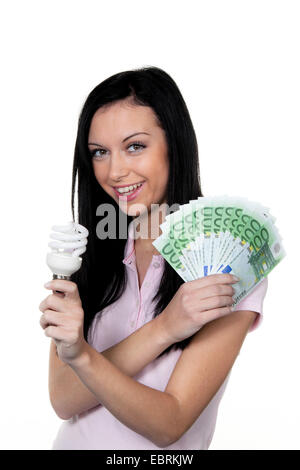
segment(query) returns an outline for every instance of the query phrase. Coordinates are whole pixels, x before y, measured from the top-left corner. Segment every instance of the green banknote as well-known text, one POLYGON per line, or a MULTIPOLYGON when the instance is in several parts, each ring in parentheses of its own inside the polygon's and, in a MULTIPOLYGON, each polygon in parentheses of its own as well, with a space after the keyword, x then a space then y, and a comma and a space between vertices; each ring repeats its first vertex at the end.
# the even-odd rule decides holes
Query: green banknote
POLYGON ((212 274, 221 273, 229 273, 234 274, 241 280, 235 284, 234 306, 253 290, 274 268, 286 255, 279 232, 275 224, 276 218, 270 213, 269 208, 245 198, 225 195, 210 197, 201 197, 179 206, 178 210, 166 216, 164 221, 160 226, 162 233, 153 243, 155 247, 182 278, 186 282, 212 274))

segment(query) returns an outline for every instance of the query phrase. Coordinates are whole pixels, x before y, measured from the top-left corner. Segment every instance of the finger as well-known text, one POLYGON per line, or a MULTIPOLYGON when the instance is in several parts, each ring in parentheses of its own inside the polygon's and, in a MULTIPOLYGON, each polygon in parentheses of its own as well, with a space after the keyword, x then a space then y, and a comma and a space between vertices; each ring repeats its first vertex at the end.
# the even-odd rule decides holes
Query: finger
POLYGON ((238 280, 234 279, 234 276, 228 273, 219 273, 215 274, 212 274, 201 278, 190 281, 188 281, 188 283, 191 288, 195 288, 204 287, 215 284, 229 284, 238 282, 238 280))
POLYGON ((45 310, 44 314, 40 316, 40 326, 44 329, 49 326, 52 325, 57 326, 61 325, 62 320, 62 316, 57 312, 55 312, 51 310, 45 310))
POLYGON ((45 298, 41 303, 39 307, 39 309, 43 312, 48 309, 49 310, 59 311, 63 312, 67 312, 68 310, 64 298, 60 298, 59 296, 52 294, 51 294, 45 298))
POLYGON ((44 286, 46 289, 50 289, 54 291, 59 291, 65 295, 67 297, 73 300, 77 300, 79 299, 79 295, 77 286, 75 282, 59 279, 55 279, 45 284, 44 286))
POLYGON ((206 287, 203 287, 199 289, 199 294, 201 294, 202 299, 203 299, 214 296, 224 295, 233 296, 235 293, 234 287, 230 284, 214 284, 206 287))
POLYGON ((228 296, 218 296, 216 297, 210 297, 205 299, 201 299, 199 303, 199 310, 202 311, 210 310, 223 307, 230 306, 234 303, 232 297, 228 296))
POLYGON ((49 308, 47 301, 48 303, 48 297, 51 297, 49 296, 48 296, 40 303, 39 308, 40 311, 43 312, 48 308, 49 308))
POLYGON ((66 340, 66 333, 62 328, 55 326, 51 325, 46 328, 45 327, 44 334, 48 337, 50 337, 56 340, 66 340))
POLYGON ((233 312, 232 308, 228 306, 224 307, 222 307, 217 309, 207 310, 209 311, 200 312, 199 317, 200 320, 201 318, 201 324, 204 325, 209 322, 229 314, 233 312))

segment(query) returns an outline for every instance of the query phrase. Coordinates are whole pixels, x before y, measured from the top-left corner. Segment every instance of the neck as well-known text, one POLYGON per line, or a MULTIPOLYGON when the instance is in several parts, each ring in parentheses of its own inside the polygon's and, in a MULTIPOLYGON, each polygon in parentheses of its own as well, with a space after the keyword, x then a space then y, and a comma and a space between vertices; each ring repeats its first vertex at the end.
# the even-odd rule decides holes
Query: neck
POLYGON ((161 207, 157 210, 153 211, 149 214, 147 213, 137 217, 134 217, 135 237, 135 248, 145 253, 150 254, 160 254, 152 244, 152 242, 162 234, 162 231, 159 226, 164 222, 166 213, 165 208, 161 207))

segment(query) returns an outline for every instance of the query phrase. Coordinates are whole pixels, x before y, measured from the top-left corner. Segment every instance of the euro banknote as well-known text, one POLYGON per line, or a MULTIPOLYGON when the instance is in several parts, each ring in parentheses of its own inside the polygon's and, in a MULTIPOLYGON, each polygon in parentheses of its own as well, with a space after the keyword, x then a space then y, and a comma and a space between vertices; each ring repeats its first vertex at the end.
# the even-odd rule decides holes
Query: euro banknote
POLYGON ((252 291, 275 267, 286 255, 283 245, 281 236, 275 224, 276 218, 271 214, 269 209, 258 202, 251 201, 244 197, 221 195, 220 196, 202 197, 179 206, 178 210, 166 216, 164 221, 160 226, 162 234, 151 243, 176 271, 182 279, 186 282, 216 273, 230 273, 235 275, 241 280, 234 284, 235 291, 233 307, 252 291))

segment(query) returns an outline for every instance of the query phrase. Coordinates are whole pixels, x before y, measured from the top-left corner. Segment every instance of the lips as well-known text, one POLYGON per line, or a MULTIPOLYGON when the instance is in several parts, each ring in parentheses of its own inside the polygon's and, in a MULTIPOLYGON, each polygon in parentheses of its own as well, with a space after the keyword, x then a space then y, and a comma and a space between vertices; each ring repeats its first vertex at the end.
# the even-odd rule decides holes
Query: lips
POLYGON ((132 193, 127 196, 125 193, 121 194, 113 187, 114 190, 119 199, 119 200, 124 201, 129 201, 135 198, 140 192, 143 189, 145 182, 143 182, 142 185, 135 189, 132 193))

